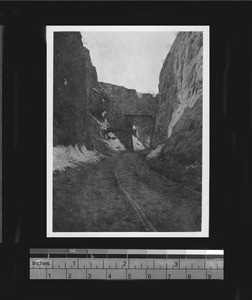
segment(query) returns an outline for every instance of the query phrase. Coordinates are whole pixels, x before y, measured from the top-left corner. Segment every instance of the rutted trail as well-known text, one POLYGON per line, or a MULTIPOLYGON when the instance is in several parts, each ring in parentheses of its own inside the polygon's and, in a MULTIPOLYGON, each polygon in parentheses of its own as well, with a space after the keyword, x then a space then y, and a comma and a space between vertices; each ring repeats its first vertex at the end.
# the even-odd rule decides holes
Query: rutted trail
POLYGON ((201 198, 198 194, 188 190, 182 186, 174 182, 168 181, 149 169, 145 161, 139 157, 139 155, 135 153, 126 153, 117 160, 116 173, 122 188, 133 199, 143 213, 146 218, 153 226, 158 231, 195 231, 200 230, 201 198))
POLYGON ((201 196, 185 188, 178 184, 169 181, 149 169, 143 158, 138 153, 130 153, 124 152, 102 160, 96 164, 88 165, 84 163, 75 168, 70 168, 64 172, 58 172, 54 174, 54 231, 78 231, 89 232, 96 231, 113 232, 118 231, 132 232, 137 231, 141 232, 152 231, 164 232, 175 231, 201 231, 201 196))
POLYGON ((124 192, 133 208, 143 224, 147 232, 148 231, 156 231, 156 230, 152 224, 150 222, 145 216, 143 212, 136 202, 132 199, 130 195, 123 189, 118 178, 117 173, 116 171, 115 174, 115 175, 118 181, 118 184, 121 190, 124 192))

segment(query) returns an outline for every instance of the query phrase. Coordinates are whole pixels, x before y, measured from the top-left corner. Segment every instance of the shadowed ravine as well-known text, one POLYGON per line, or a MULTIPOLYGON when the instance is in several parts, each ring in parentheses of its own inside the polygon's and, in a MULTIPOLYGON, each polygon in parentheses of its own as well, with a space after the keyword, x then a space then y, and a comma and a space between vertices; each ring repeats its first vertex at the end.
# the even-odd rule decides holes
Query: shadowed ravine
POLYGON ((54 171, 54 182, 53 227, 53 231, 68 232, 112 232, 119 231, 130 232, 134 231, 143 232, 201 231, 201 194, 166 179, 149 169, 148 166, 140 154, 123 152, 125 153, 115 154, 109 158, 103 159, 96 164, 80 164, 74 168, 68 168, 65 172, 54 171))

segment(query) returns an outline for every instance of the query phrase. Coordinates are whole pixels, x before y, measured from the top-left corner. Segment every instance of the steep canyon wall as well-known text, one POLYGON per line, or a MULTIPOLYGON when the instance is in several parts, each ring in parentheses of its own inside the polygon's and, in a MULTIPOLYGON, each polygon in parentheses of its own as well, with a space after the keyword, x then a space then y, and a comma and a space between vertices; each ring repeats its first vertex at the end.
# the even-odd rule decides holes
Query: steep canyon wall
POLYGON ((201 161, 202 135, 202 68, 203 38, 201 32, 179 32, 165 60, 160 74, 159 91, 160 96, 158 113, 156 119, 155 129, 152 141, 152 149, 163 144, 162 153, 171 155, 174 157, 201 161))
POLYGON ((165 60, 160 73, 159 88, 159 105, 153 137, 151 144, 153 151, 149 154, 149 158, 156 158, 156 162, 152 162, 155 167, 165 176, 185 183, 195 189, 200 190, 201 182, 202 142, 202 103, 203 99, 202 94, 203 70, 203 37, 202 32, 179 32, 165 60))
MULTIPOLYGON (((182 165, 187 167, 192 165, 200 169, 202 150, 202 85, 203 39, 201 32, 179 32, 164 62, 160 75, 158 95, 144 93, 140 95, 136 90, 98 81, 96 70, 91 61, 89 50, 83 46, 80 32, 55 32, 54 37, 54 76, 53 99, 54 110, 53 145, 83 145, 90 150, 94 149, 104 153, 106 149, 102 146, 101 140, 110 139, 110 133, 114 134, 127 149, 133 152, 132 137, 135 128, 138 138, 145 147, 153 149, 148 157, 157 157, 156 162, 160 167, 165 175, 169 175, 167 169, 172 170, 172 166, 182 165)), ((201 177, 199 171, 197 177, 201 177)))
POLYGON ((53 97, 53 143, 54 147, 62 145, 66 147, 70 145, 75 147, 83 145, 89 150, 96 150, 103 153, 107 152, 106 142, 111 139, 110 133, 114 134, 124 146, 128 150, 133 151, 132 136, 134 123, 139 132, 140 138, 146 145, 150 146, 150 137, 153 133, 155 118, 158 108, 158 98, 150 94, 139 94, 134 90, 106 83, 99 83, 98 80, 96 70, 91 61, 89 50, 83 46, 80 32, 54 32, 54 74, 53 97))
POLYGON ((96 91, 99 87, 96 70, 91 61, 89 50, 83 46, 81 39, 81 34, 78 32, 54 32, 54 71, 53 102, 54 111, 53 120, 53 145, 69 145, 84 144, 88 149, 92 149, 93 147, 88 130, 89 126, 89 111, 98 117, 105 108, 105 104, 102 100, 102 96, 96 91))

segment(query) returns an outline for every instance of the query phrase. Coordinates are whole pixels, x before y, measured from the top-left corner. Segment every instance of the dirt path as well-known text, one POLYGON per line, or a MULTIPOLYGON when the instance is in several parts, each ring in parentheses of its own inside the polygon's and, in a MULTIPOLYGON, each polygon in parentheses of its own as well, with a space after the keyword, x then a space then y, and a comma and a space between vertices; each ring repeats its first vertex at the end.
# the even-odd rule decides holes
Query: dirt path
POLYGON ((199 231, 201 222, 201 195, 180 185, 169 181, 161 176, 150 170, 141 157, 135 153, 122 153, 99 162, 95 165, 81 165, 76 168, 71 168, 64 172, 59 172, 54 175, 54 230, 66 232, 69 231, 83 231, 87 232, 100 231, 110 232, 117 231, 131 232, 138 231, 146 232, 159 231, 163 232, 170 231, 199 231))
POLYGON ((122 184, 121 184, 116 171, 115 173, 116 179, 117 177, 119 187, 127 197, 128 200, 136 214, 139 218, 141 221, 143 225, 147 232, 148 231, 156 231, 156 230, 149 220, 146 217, 144 213, 137 203, 135 202, 129 194, 122 186, 122 184))

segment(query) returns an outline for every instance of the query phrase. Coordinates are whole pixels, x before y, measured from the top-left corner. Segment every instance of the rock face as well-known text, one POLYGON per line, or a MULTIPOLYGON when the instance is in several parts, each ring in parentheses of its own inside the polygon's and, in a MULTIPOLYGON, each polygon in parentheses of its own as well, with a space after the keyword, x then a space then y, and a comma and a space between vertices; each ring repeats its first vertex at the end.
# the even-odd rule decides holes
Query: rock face
POLYGON ((133 89, 128 89, 122 86, 119 86, 112 84, 101 82, 100 81, 100 85, 104 88, 110 99, 110 103, 109 114, 113 115, 114 112, 118 112, 121 115, 125 114, 134 115, 147 115, 151 116, 155 118, 158 110, 158 96, 153 95, 148 93, 139 93, 133 89))
POLYGON ((88 132, 89 112, 93 113, 95 116, 99 117, 104 109, 104 103, 101 98, 101 95, 96 91, 99 87, 95 66, 92 65, 89 50, 84 47, 81 40, 81 34, 77 32, 54 32, 54 78, 53 97, 54 101, 53 132, 53 145, 76 145, 85 144, 88 150, 94 148, 88 132))
POLYGON ((158 98, 150 94, 139 94, 134 90, 106 83, 99 83, 97 79, 96 68, 92 65, 89 50, 83 46, 80 33, 76 32, 56 32, 54 35, 54 78, 53 97, 54 101, 53 132, 53 146, 78 146, 81 150, 81 146, 85 146, 87 150, 96 150, 103 153, 107 151, 106 146, 108 142, 116 145, 117 149, 124 149, 133 151, 133 146, 132 135, 134 134, 133 125, 139 133, 138 137, 145 146, 150 146, 150 138, 153 132, 158 105, 158 98))
POLYGON ((83 46, 80 32, 56 32, 54 38, 54 130, 53 142, 54 146, 84 145, 89 150, 95 150, 106 153, 104 146, 107 142, 118 145, 120 149, 126 148, 129 152, 134 150, 132 137, 137 138, 144 147, 153 149, 149 156, 157 154, 162 170, 172 169, 170 164, 188 166, 197 166, 201 164, 202 142, 202 52, 203 38, 201 32, 179 32, 164 62, 160 75, 159 94, 155 96, 151 94, 141 94, 132 89, 128 89, 124 87, 102 82, 98 83, 96 69, 92 64, 88 49, 83 46))
POLYGON ((124 87, 102 82, 100 83, 109 98, 109 105, 106 114, 106 118, 116 134, 125 146, 128 151, 133 151, 132 137, 133 131, 133 126, 135 126, 138 133, 138 138, 146 147, 150 147, 150 141, 154 129, 155 119, 158 109, 158 96, 146 93, 139 94, 135 89, 128 89, 124 87))
POLYGON ((201 161, 202 119, 202 64, 203 38, 201 32, 179 32, 165 60, 160 74, 159 91, 160 97, 159 104, 159 108, 156 119, 155 129, 152 141, 152 148, 156 148, 158 145, 165 144, 162 148, 162 153, 171 155, 179 159, 183 159, 195 161, 201 161))
POLYGON ((158 167, 164 175, 173 179, 173 174, 178 181, 188 181, 187 184, 194 188, 199 190, 201 178, 202 146, 202 81, 203 37, 201 32, 179 32, 165 60, 160 74, 159 89, 159 105, 153 137, 151 144, 153 150, 148 157, 158 157, 157 161, 158 167), (190 173, 190 168, 194 171, 190 173), (195 179, 190 180, 190 176, 195 179))

